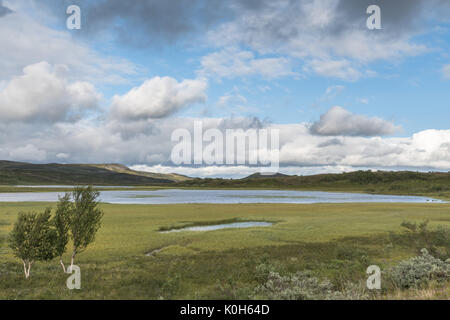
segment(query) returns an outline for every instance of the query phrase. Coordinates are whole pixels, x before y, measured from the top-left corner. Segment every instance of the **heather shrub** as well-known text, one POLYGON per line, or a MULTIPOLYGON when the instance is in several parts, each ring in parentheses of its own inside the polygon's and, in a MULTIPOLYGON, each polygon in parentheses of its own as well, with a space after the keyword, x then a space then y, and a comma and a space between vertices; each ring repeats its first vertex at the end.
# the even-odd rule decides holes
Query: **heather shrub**
POLYGON ((387 271, 387 277, 393 284, 395 286, 402 289, 426 287, 432 280, 439 282, 443 282, 450 279, 450 263, 441 260, 430 255, 427 249, 421 249, 421 255, 401 262, 396 266, 387 271))
POLYGON ((269 263, 261 263, 256 267, 255 274, 255 278, 258 282, 262 282, 266 281, 271 273, 278 273, 280 268, 281 268, 279 264, 269 263))
POLYGON ((325 297, 332 296, 334 292, 332 284, 328 281, 320 281, 315 277, 314 277, 308 272, 300 272, 290 275, 283 276, 275 272, 270 272, 266 282, 263 284, 256 287, 255 292, 256 296, 257 296, 271 300, 304 300, 325 299, 325 297))
POLYGON ((256 287, 254 298, 260 298, 272 300, 327 300, 366 299, 367 296, 359 285, 347 283, 341 291, 336 290, 331 282, 326 279, 321 281, 310 272, 300 272, 283 276, 275 272, 270 272, 266 282, 256 287))

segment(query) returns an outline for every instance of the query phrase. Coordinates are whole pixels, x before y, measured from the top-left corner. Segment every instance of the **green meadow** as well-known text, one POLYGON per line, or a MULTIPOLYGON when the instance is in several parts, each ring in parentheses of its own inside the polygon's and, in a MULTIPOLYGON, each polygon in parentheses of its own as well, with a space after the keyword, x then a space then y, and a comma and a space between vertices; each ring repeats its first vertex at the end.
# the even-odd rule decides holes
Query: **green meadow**
MULTIPOLYGON (((76 264, 81 267, 82 290, 68 290, 65 283, 68 275, 63 273, 57 260, 33 265, 30 279, 25 279, 21 262, 13 256, 6 242, 6 237, 20 211, 40 211, 47 207, 54 207, 55 203, 0 203, 0 299, 250 299, 260 280, 256 271, 262 265, 271 266, 281 273, 292 273, 308 269, 321 279, 329 279, 337 288, 347 281, 363 284, 367 278, 366 268, 375 263, 383 270, 418 253, 413 239, 400 225, 403 221, 420 222, 429 219, 430 230, 439 226, 450 226, 450 204, 237 204, 221 205, 199 204, 169 205, 101 205, 105 213, 102 225, 94 243, 77 257, 76 264), (204 225, 236 221, 263 221, 274 222, 273 226, 242 229, 227 229, 203 232, 185 232, 163 233, 159 231, 193 225, 204 225)), ((375 299, 398 298, 422 298, 443 299, 450 298, 450 284, 421 291, 400 292, 392 288, 385 288, 371 295, 375 299)), ((70 262, 67 254, 65 262, 70 262)))

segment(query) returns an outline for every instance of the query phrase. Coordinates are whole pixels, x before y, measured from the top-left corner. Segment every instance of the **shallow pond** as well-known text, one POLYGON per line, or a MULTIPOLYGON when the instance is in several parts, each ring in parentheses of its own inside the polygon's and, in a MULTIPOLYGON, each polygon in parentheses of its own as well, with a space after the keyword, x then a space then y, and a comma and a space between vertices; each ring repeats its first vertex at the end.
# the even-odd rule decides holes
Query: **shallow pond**
MULTIPOLYGON (((227 204, 250 203, 295 203, 302 204, 325 203, 430 203, 445 203, 445 201, 438 200, 427 197, 411 196, 380 195, 353 193, 340 193, 330 192, 308 191, 268 190, 203 190, 181 189, 161 189, 163 190, 146 191, 124 190, 119 191, 107 190, 101 192, 101 201, 114 204, 172 204, 195 203, 227 204)), ((16 193, 0 193, 0 202, 53 202, 58 200, 58 196, 64 195, 63 192, 20 192, 16 193)))
POLYGON ((193 231, 197 232, 202 231, 210 231, 222 229, 235 228, 239 228, 262 227, 268 227, 272 225, 273 225, 273 223, 265 222, 261 222, 252 221, 248 222, 241 222, 222 224, 212 225, 187 227, 179 229, 174 229, 166 231, 162 231, 161 233, 181 232, 184 231, 193 231))

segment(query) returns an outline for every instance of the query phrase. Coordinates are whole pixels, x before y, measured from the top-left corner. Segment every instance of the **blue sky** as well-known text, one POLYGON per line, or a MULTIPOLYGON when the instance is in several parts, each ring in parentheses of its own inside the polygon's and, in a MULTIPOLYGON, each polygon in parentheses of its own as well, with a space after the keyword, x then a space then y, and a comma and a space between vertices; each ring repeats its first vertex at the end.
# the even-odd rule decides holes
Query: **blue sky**
POLYGON ((200 176, 242 176, 253 171, 248 167, 237 166, 219 169, 206 166, 202 168, 177 167, 170 162, 171 132, 181 126, 191 131, 193 121, 204 121, 206 127, 223 127, 225 122, 233 128, 249 129, 257 122, 261 126, 281 129, 280 171, 295 174, 344 171, 365 168, 379 169, 450 170, 450 134, 448 123, 450 112, 450 3, 442 0, 359 1, 352 0, 253 1, 249 0, 215 1, 119 1, 0 0, 0 41, 4 49, 0 56, 0 112, 3 124, 0 134, 0 159, 39 162, 120 162, 143 170, 184 173, 200 176), (67 30, 65 9, 74 3, 82 9, 81 30, 67 30), (367 30, 368 4, 378 4, 381 10, 382 30, 367 30), (340 142, 334 147, 320 147, 331 138, 340 142))

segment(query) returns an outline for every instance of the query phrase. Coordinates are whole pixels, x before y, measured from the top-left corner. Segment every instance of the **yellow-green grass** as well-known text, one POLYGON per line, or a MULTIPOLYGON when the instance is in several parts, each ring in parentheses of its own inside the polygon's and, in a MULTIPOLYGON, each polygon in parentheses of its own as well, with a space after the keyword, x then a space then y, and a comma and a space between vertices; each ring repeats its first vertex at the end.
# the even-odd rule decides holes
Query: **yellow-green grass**
POLYGON ((314 204, 310 205, 288 204, 241 204, 219 205, 204 204, 164 205, 134 205, 102 204, 105 214, 102 225, 95 242, 76 258, 76 263, 82 269, 82 291, 70 291, 64 286, 67 275, 63 274, 56 259, 48 263, 38 263, 32 267, 31 279, 24 280, 21 262, 12 255, 4 240, 20 211, 39 211, 48 206, 54 207, 55 203, 0 203, 0 238, 4 238, 0 245, 0 299, 104 299, 211 298, 246 298, 246 288, 256 284, 254 276, 255 267, 262 262, 278 264, 285 271, 313 270, 320 276, 325 276, 335 280, 343 279, 358 281, 365 278, 365 268, 372 263, 385 267, 416 254, 415 249, 405 240, 399 240, 391 234, 401 234, 401 222, 430 220, 430 228, 440 225, 450 226, 450 204, 314 204), (274 221, 274 226, 243 229, 228 229, 204 232, 188 232, 160 233, 160 229, 194 224, 210 224, 231 219, 246 221, 274 221), (145 254, 161 248, 149 257, 145 254))

